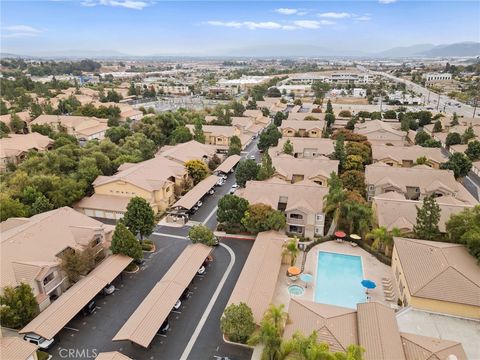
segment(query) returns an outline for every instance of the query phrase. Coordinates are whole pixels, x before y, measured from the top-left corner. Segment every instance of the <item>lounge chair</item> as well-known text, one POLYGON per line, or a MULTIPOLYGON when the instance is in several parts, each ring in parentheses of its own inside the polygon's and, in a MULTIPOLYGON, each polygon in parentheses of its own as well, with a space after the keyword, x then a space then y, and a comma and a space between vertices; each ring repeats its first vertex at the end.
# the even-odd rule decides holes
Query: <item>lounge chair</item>
POLYGON ((389 289, 393 289, 393 285, 391 284, 385 284, 384 282, 383 286, 384 288, 389 289))
POLYGON ((390 281, 386 281, 382 280, 382 284, 387 285, 392 285, 392 282, 390 281))
POLYGON ((353 247, 357 247, 358 245, 358 244, 352 241, 351 243, 350 241, 350 245, 353 247))
POLYGON ((395 296, 385 296, 385 300, 388 301, 395 301, 395 296))

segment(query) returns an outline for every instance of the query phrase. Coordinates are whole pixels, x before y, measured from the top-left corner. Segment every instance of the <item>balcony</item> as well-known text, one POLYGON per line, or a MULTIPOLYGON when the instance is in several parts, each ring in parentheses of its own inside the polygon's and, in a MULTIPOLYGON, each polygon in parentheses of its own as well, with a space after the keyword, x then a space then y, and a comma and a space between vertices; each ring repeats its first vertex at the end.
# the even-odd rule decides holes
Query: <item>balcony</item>
POLYGON ((43 287, 44 293, 47 294, 48 294, 61 284, 64 280, 65 279, 60 276, 57 276, 55 277, 45 285, 43 287))
POLYGON ((300 219, 288 217, 287 218, 286 220, 287 224, 299 225, 303 226, 305 225, 305 221, 304 219, 300 219))

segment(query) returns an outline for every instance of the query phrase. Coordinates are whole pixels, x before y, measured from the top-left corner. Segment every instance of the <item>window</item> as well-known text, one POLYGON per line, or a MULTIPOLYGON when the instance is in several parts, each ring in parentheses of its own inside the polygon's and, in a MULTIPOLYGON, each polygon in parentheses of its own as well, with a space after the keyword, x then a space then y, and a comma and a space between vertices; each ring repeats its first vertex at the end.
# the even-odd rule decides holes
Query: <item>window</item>
POLYGON ((317 214, 316 217, 316 221, 323 221, 323 214, 317 214))
POLYGON ((303 219, 303 215, 297 214, 292 213, 291 215, 290 213, 290 218, 297 219, 303 219))
POLYGON ((55 275, 53 272, 51 273, 44 278, 43 283, 44 286, 48 284, 48 283, 54 279, 55 275))
POLYGON ((92 240, 91 245, 92 248, 100 244, 102 240, 102 236, 100 235, 98 235, 92 240))

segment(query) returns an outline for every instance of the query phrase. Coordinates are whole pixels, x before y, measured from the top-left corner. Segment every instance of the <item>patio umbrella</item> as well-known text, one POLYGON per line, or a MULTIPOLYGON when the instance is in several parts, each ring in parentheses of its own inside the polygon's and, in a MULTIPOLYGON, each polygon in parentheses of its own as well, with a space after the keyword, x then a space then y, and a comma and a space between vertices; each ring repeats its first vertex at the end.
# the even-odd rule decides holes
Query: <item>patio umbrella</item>
POLYGON ((376 288, 376 284, 375 282, 371 280, 366 279, 361 281, 361 285, 367 289, 367 295, 368 293, 368 289, 372 289, 376 288))
POLYGON ((346 235, 346 233, 342 231, 337 231, 334 233, 335 237, 340 238, 344 238, 346 235))
POLYGON ((304 282, 305 282, 305 286, 306 288, 308 287, 308 283, 312 282, 313 278, 312 274, 304 273, 300 275, 300 279, 304 282))
POLYGON ((351 234, 350 237, 351 239, 356 240, 361 240, 361 237, 359 235, 355 234, 351 234))
POLYGON ((295 266, 290 266, 292 267, 289 267, 287 271, 290 276, 295 276, 300 274, 301 273, 301 269, 299 269, 299 268, 295 266))

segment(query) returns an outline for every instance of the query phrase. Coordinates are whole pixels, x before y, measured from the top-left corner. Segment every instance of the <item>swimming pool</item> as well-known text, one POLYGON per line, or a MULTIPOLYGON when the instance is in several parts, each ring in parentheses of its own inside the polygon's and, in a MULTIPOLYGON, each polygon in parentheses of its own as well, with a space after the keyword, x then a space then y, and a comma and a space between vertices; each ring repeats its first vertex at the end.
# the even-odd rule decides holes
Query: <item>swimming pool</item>
POLYGON ((314 302, 322 303, 352 308, 356 308, 356 304, 365 302, 366 297, 365 290, 361 284, 363 277, 363 271, 361 257, 343 254, 327 252, 318 252, 318 258, 314 302))

